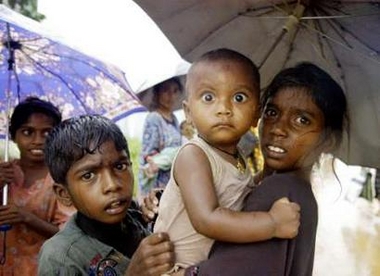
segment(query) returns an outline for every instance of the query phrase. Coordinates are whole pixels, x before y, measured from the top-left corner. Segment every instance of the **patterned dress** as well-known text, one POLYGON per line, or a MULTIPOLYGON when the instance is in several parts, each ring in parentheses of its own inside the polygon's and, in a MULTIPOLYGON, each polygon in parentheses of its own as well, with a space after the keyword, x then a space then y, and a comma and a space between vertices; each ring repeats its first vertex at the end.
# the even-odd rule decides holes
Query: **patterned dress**
MULTIPOLYGON (((24 180, 24 175, 19 165, 19 161, 15 159, 14 163, 15 171, 15 183, 9 184, 9 202, 21 207, 31 212, 40 218, 61 228, 75 210, 67 208, 59 204, 53 191, 53 181, 49 174, 43 179, 36 180, 31 186, 27 188, 23 186, 24 180)), ((5 232, 6 236, 4 241, 4 232, 0 232, 0 242, 2 246, 5 242, 6 250, 5 263, 0 266, 0 275, 37 275, 38 257, 39 250, 46 238, 24 223, 12 225, 11 229, 5 232)), ((1 256, 3 257, 3 250, 1 250, 1 256)))
POLYGON ((153 188, 164 188, 168 182, 170 177, 170 169, 160 169, 153 183, 151 181, 147 186, 146 176, 144 173, 144 168, 147 164, 146 158, 158 154, 165 148, 175 148, 181 146, 182 142, 182 137, 181 135, 178 121, 174 114, 172 114, 173 122, 170 122, 163 117, 160 113, 154 111, 147 115, 144 126, 142 142, 142 148, 140 158, 139 183, 139 190, 140 196, 146 195, 153 188))

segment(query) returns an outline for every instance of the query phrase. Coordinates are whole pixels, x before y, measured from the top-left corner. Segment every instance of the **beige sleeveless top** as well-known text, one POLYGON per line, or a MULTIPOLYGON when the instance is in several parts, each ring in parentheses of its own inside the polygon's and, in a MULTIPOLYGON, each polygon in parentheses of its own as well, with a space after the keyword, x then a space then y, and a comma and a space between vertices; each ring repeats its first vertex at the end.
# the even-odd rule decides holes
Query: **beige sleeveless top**
MULTIPOLYGON (((168 232, 170 239, 174 242, 176 255, 176 265, 182 267, 186 267, 207 259, 213 240, 196 232, 190 221, 184 206, 180 191, 177 184, 174 179, 172 170, 170 179, 161 198, 159 209, 159 214, 154 228, 154 232, 168 232)), ((189 143, 198 146, 204 151, 208 158, 211 166, 215 188, 220 206, 234 210, 241 210, 244 198, 251 190, 254 185, 253 178, 247 165, 244 173, 242 173, 233 165, 222 158, 217 151, 201 139, 197 137, 188 142, 189 143)))

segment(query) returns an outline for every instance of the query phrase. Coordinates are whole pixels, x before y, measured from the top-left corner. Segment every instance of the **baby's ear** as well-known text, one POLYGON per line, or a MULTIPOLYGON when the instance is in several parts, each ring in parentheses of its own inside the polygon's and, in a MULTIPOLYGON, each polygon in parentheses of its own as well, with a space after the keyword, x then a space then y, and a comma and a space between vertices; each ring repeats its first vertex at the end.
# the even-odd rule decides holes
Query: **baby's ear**
POLYGON ((255 128, 257 127, 259 119, 260 119, 260 108, 258 108, 255 113, 254 116, 252 123, 252 127, 255 128))
POLYGON ((66 186, 61 184, 55 183, 53 185, 53 190, 56 195, 57 199, 61 202, 62 205, 69 207, 73 205, 70 194, 69 193, 66 186))
POLYGON ((194 122, 192 122, 191 113, 189 107, 188 101, 186 100, 185 99, 182 103, 182 107, 185 115, 186 121, 191 124, 194 122))

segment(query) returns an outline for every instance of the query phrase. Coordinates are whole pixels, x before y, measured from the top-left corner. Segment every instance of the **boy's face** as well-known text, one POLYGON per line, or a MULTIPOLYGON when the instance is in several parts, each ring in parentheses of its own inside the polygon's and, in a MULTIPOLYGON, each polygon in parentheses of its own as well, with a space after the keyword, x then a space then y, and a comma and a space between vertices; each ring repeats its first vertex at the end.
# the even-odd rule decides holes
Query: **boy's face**
POLYGON ((300 88, 285 88, 278 91, 276 95, 268 101, 264 109, 260 123, 260 143, 265 162, 267 166, 275 170, 283 171, 307 168, 313 165, 322 151, 321 135, 324 129, 324 117, 322 112, 313 101, 310 95, 300 88))
POLYGON ((259 88, 257 82, 248 68, 245 64, 239 62, 227 61, 216 61, 212 62, 202 62, 196 65, 187 78, 187 88, 188 98, 184 103, 184 109, 187 117, 193 124, 199 134, 209 142, 217 146, 225 148, 235 144, 239 141, 241 136, 249 130, 251 126, 256 126, 258 117, 259 99, 259 88))
POLYGON ((40 113, 32 113, 25 124, 24 122, 16 132, 14 141, 17 145, 20 151, 21 158, 30 162, 44 162, 44 154, 43 150, 45 141, 48 134, 53 127, 53 119, 44 114, 40 113))
POLYGON ((78 211, 91 218, 98 221, 109 224, 119 223, 125 217, 133 195, 133 175, 131 163, 127 155, 126 151, 117 151, 113 142, 109 141, 101 145, 100 149, 91 154, 87 154, 81 159, 74 163, 67 173, 67 189, 72 202, 78 211))

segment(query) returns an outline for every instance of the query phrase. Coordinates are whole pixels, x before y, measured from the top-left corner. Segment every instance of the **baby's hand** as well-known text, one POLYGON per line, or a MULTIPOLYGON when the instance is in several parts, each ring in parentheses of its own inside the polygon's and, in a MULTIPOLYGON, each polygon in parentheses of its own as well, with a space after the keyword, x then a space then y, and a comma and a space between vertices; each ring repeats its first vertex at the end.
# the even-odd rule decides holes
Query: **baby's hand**
POLYGON ((275 226, 274 237, 281 238, 290 239, 288 238, 293 238, 298 234, 298 230, 300 223, 300 207, 297 203, 291 202, 285 197, 275 201, 270 209, 269 214, 272 218, 274 222, 275 226))

